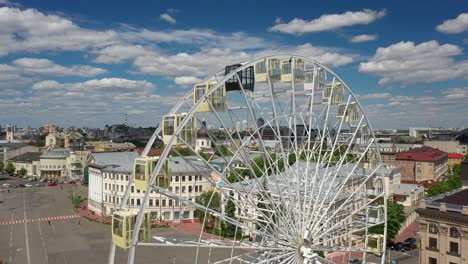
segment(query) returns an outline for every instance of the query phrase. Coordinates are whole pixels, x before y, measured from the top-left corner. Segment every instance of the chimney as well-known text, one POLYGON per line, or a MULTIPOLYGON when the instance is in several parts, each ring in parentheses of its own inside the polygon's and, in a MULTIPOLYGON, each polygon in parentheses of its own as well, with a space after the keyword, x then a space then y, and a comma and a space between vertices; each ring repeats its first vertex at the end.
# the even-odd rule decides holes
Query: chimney
POLYGON ((446 203, 440 203, 440 205, 439 210, 445 212, 447 211, 447 207, 446 203))

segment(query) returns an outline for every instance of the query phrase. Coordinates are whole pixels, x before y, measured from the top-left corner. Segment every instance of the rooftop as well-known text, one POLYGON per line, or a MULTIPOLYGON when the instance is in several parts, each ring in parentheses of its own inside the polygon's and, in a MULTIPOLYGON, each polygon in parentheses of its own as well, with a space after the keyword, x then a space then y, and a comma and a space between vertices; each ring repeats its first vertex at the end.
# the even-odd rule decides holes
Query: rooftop
POLYGON ((64 159, 68 157, 70 153, 70 149, 58 148, 56 149, 51 149, 49 150, 45 153, 40 156, 41 159, 64 159))
POLYGON ((9 160, 9 161, 16 162, 27 162, 29 163, 33 161, 39 161, 40 157, 43 154, 40 152, 28 152, 21 155, 19 155, 10 159, 9 160))
POLYGON ((435 161, 447 155, 447 153, 441 150, 437 149, 427 146, 421 146, 423 147, 414 148, 409 150, 405 152, 399 153, 396 155, 396 159, 399 160, 405 160, 426 161, 435 161))
POLYGON ((448 158, 453 159, 463 159, 464 157, 464 155, 459 153, 457 153, 451 152, 453 153, 448 153, 448 158))
POLYGON ((93 163, 101 166, 113 166, 113 170, 120 171, 133 172, 133 166, 135 158, 137 158, 140 156, 135 152, 106 152, 102 153, 94 153, 90 156, 93 163))
POLYGON ((404 195, 406 196, 410 194, 416 190, 420 188, 423 188, 423 186, 416 184, 402 183, 398 185, 397 185, 394 191, 394 194, 400 195, 404 195))
POLYGON ((455 205, 468 206, 468 189, 464 189, 464 190, 459 191, 450 195, 448 195, 440 199, 436 200, 435 201, 435 202, 451 204, 451 205, 455 205))

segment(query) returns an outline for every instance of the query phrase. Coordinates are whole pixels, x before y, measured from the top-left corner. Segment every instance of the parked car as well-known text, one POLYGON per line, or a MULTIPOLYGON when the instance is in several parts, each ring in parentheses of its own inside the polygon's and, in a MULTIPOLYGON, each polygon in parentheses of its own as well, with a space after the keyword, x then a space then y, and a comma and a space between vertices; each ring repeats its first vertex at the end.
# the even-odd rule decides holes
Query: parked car
POLYGON ((2 186, 2 187, 9 188, 10 186, 10 184, 6 183, 5 182, 2 186))
POLYGON ((43 187, 46 186, 42 183, 36 183, 35 186, 38 187, 43 187))
POLYGON ((407 239, 403 242, 405 250, 408 251, 412 250, 417 248, 417 240, 414 238, 409 238, 407 239))
POLYGON ((68 182, 70 183, 68 184, 74 184, 72 185, 76 184, 76 182, 72 180, 68 182))
POLYGON ((58 184, 54 182, 50 183, 49 182, 48 186, 58 186, 58 184))
POLYGON ((33 186, 34 185, 27 183, 29 184, 25 184, 24 186, 29 188, 33 186))
POLYGON ((14 184, 10 185, 10 188, 18 188, 18 186, 14 184))
POLYGON ((361 264, 361 261, 355 258, 350 259, 348 260, 348 264, 361 264))
POLYGON ((395 244, 394 250, 402 252, 405 252, 404 244, 401 242, 399 242, 395 244))
POLYGON ((393 250, 394 250, 395 246, 395 243, 393 241, 389 241, 386 246, 388 249, 393 250))
POLYGON ((21 188, 24 188, 26 186, 23 184, 19 184, 20 189, 21 188))

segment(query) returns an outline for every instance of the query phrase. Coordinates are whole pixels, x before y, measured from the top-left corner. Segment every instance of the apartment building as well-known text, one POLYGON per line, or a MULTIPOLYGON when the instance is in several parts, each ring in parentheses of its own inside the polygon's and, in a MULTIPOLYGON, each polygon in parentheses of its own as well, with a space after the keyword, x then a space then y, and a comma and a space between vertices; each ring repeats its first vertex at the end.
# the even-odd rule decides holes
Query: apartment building
POLYGON ((402 182, 413 183, 440 181, 444 179, 447 175, 448 167, 448 154, 443 151, 426 146, 415 148, 408 151, 396 154, 395 160, 395 164, 401 168, 401 178, 402 182))
POLYGON ((110 141, 88 141, 90 142, 86 142, 84 148, 89 151, 94 152, 130 152, 135 150, 136 146, 132 143, 126 142, 122 143, 118 143, 110 141))
POLYGON ((419 215, 418 225, 419 225, 421 243, 420 264, 461 264, 468 263, 468 189, 462 190, 459 189, 453 192, 432 198, 420 204, 420 208, 416 210, 419 215))
POLYGON ((45 141, 46 147, 50 149, 53 148, 65 148, 77 151, 83 150, 84 143, 83 138, 83 137, 80 133, 76 132, 54 132, 56 133, 51 133, 46 136, 45 141))

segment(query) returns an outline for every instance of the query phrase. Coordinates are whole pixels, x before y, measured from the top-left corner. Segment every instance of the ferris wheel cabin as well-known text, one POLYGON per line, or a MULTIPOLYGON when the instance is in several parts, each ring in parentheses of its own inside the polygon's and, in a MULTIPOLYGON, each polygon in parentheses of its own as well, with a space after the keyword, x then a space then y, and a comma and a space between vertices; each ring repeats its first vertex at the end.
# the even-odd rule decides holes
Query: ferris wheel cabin
POLYGON ((313 90, 317 91, 324 90, 327 82, 327 76, 326 71, 322 68, 318 67, 314 67, 314 69, 312 70, 308 70, 305 72, 304 89, 306 91, 313 91, 313 90))
MULTIPOLYGON (((160 159, 159 157, 141 157, 135 159, 134 168, 134 178, 135 188, 140 191, 147 190, 148 186, 149 186, 151 177, 156 166, 160 159)), ((165 189, 169 188, 171 177, 171 173, 170 168, 171 160, 170 158, 166 158, 160 172, 157 176, 155 184, 160 187, 165 189)))
MULTIPOLYGON (((242 88, 245 90, 249 90, 253 92, 254 88, 254 68, 253 66, 249 66, 243 70, 237 72, 238 78, 235 75, 231 78, 227 80, 225 84, 226 86, 226 92, 233 91, 238 91, 242 90, 242 88), (240 78, 240 82, 239 84, 239 80, 240 78)), ((240 64, 233 64, 235 65, 230 65, 225 67, 225 75, 227 75, 241 66, 243 66, 240 64)))
MULTIPOLYGON (((225 85, 223 85, 211 94, 207 99, 202 102, 197 110, 199 112, 210 112, 212 109, 216 111, 225 111, 226 107, 226 89, 225 85)), ((204 95, 208 93, 212 89, 214 88, 217 83, 215 82, 206 83, 196 84, 193 90, 194 96, 193 96, 195 104, 202 99, 204 95)))
MULTIPOLYGON (((112 218, 112 240, 113 244, 123 249, 127 249, 130 247, 137 217, 137 215, 135 212, 127 211, 114 211, 112 218)), ((150 213, 145 213, 144 217, 139 233, 139 241, 149 242, 150 238, 150 213)))
MULTIPOLYGON (((164 144, 167 145, 174 134, 181 124, 183 120, 187 115, 185 112, 181 114, 167 115, 163 117, 163 129, 162 131, 164 144)), ((186 143, 192 144, 195 142, 196 130, 196 124, 195 119, 193 116, 186 124, 182 129, 178 136, 173 143, 175 146, 184 144, 183 141, 188 142, 186 143)))
POLYGON ((268 75, 271 82, 275 82, 280 80, 281 78, 280 60, 276 59, 266 59, 262 61, 255 64, 255 82, 267 82, 268 80, 268 75))
POLYGON ((327 104, 329 103, 334 105, 343 104, 344 102, 344 91, 345 93, 344 86, 339 82, 335 82, 331 84, 327 84, 325 88, 322 92, 322 102, 323 104, 327 104))
POLYGON ((294 82, 303 82, 305 78, 305 65, 303 59, 292 58, 290 59, 281 61, 281 82, 290 82, 294 80, 294 82))
POLYGON ((372 234, 368 236, 367 247, 368 250, 372 252, 376 255, 381 256, 384 250, 384 238, 382 234, 372 234))
POLYGON ((345 104, 339 104, 338 107, 338 115, 342 117, 343 117, 344 121, 345 122, 349 123, 358 121, 359 119, 359 117, 358 106, 356 102, 353 102, 347 105, 345 104))

